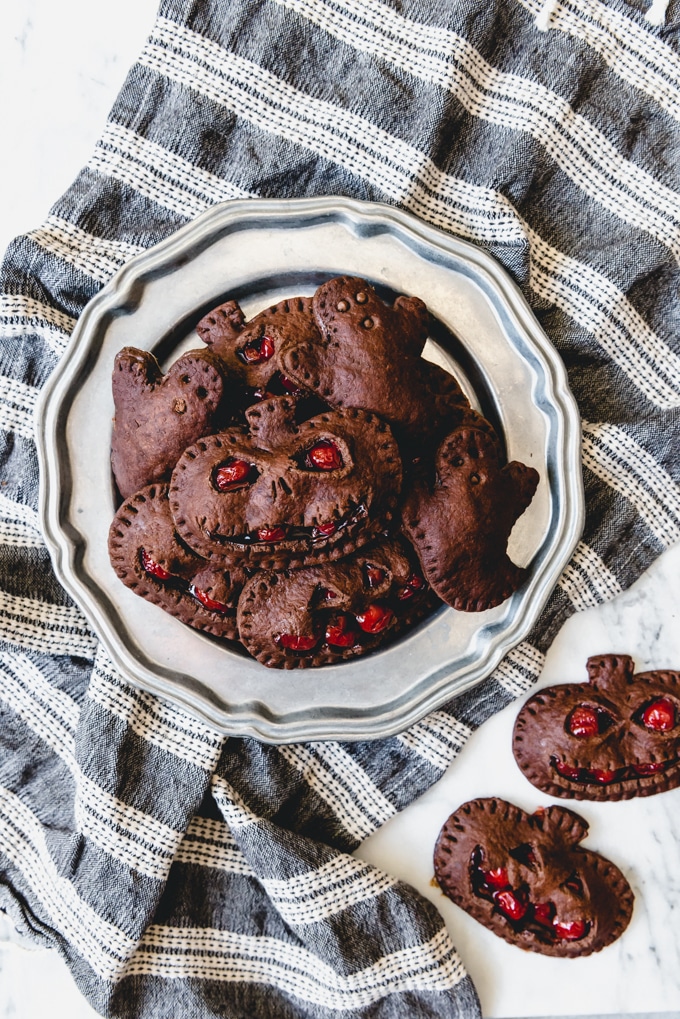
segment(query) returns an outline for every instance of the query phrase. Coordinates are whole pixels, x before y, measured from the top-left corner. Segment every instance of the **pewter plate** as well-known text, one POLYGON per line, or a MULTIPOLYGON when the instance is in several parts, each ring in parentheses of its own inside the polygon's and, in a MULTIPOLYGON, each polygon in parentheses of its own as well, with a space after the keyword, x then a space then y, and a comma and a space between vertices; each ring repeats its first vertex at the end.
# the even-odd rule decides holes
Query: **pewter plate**
POLYGON ((390 207, 339 198, 288 200, 238 200, 214 207, 162 243, 128 262, 84 309, 66 353, 43 391, 37 421, 41 474, 41 518, 57 576, 82 609, 122 675, 141 688, 180 703, 228 735, 250 735, 269 742, 383 737, 398 732, 487 676, 509 650, 529 633, 580 537, 585 512, 580 463, 580 421, 562 363, 514 283, 490 255, 390 207), (443 608, 394 645, 359 660, 313 670, 274 671, 186 626, 122 586, 108 562, 106 535, 117 504, 108 460, 113 410, 110 381, 115 354, 126 344, 153 351, 165 369, 183 350, 201 346, 193 327, 207 311, 230 296, 238 299, 248 317, 288 295, 311 294, 322 281, 347 272, 370 280, 381 295, 416 294, 426 301, 437 322, 424 354, 455 373, 470 398, 497 427, 509 457, 536 467, 540 475, 539 491, 511 534, 511 556, 531 570, 525 586, 495 610, 471 614, 443 608))

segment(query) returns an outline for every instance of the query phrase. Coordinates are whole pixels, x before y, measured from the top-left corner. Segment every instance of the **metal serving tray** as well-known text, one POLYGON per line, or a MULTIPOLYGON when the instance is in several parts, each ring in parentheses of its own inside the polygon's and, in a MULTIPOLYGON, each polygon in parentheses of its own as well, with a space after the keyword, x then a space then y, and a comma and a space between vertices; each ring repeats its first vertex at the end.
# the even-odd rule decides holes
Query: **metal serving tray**
POLYGON ((42 393, 37 420, 41 476, 41 521, 58 578, 84 612, 120 672, 139 687, 182 704, 228 735, 251 735, 269 742, 384 737, 402 730, 455 695, 480 682, 531 629, 579 539, 585 514, 580 462, 580 423, 563 364, 511 279, 488 254, 391 207, 338 198, 298 200, 240 200, 217 205, 159 245, 129 261, 85 308, 66 352, 42 393), (312 670, 270 671, 248 657, 184 625, 123 586, 108 563, 107 534, 116 506, 109 456, 113 406, 110 381, 115 353, 128 344, 153 351, 165 369, 183 350, 202 345, 193 328, 209 309, 231 296, 238 299, 248 317, 284 297, 312 293, 322 281, 347 272, 368 279, 383 296, 414 294, 424 298, 438 323, 424 353, 454 373, 474 403, 493 421, 505 443, 507 455, 537 468, 541 478, 537 494, 511 535, 511 553, 516 562, 531 567, 527 583, 501 606, 483 613, 460 613, 445 606, 396 644, 358 660, 312 670))

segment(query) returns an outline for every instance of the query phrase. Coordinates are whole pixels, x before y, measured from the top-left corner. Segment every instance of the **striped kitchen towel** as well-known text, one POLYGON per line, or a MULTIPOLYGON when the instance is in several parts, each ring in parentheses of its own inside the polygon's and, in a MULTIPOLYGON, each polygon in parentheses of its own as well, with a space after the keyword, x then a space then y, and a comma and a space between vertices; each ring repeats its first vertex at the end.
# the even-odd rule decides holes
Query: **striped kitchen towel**
POLYGON ((0 305, 0 904, 23 932, 61 951, 82 991, 101 1014, 114 1017, 287 1017, 478 1017, 475 990, 435 909, 408 887, 350 855, 357 845, 440 777, 476 726, 531 686, 541 671, 545 651, 569 613, 607 600, 631 584, 662 550, 680 539, 680 302, 680 3, 636 0, 163 0, 151 36, 125 83, 91 160, 42 226, 12 243, 2 266, 0 305), (33 434, 33 406, 85 304, 123 263, 218 201, 234 197, 295 197, 332 194, 390 203, 488 250, 510 271, 563 358, 582 414, 586 531, 536 627, 485 682, 393 739, 272 746, 222 736, 174 705, 132 688, 114 667, 83 616, 55 580, 37 520, 38 473, 33 434))

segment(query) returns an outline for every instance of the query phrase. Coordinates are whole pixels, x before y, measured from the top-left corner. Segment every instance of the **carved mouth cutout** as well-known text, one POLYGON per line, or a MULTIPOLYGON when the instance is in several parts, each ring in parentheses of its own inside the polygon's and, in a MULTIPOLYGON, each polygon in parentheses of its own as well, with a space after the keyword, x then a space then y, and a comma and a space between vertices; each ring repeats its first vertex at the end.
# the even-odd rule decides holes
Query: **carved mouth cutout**
POLYGON ((565 762, 560 761, 555 755, 550 758, 550 766, 561 776, 573 782, 584 784, 606 785, 614 783, 636 780, 642 777, 662 773, 678 763, 677 759, 663 762, 639 762, 635 764, 615 769, 591 769, 583 767, 570 766, 565 762))
POLYGON ((322 547, 332 537, 342 530, 358 523, 367 517, 367 511, 365 505, 360 505, 352 512, 337 520, 312 527, 295 527, 278 524, 238 535, 226 536, 214 531, 209 533, 210 540, 226 545, 244 545, 248 546, 258 544, 264 546, 283 542, 306 543, 310 549, 322 547))
MULTIPOLYGON (((496 911, 504 917, 515 932, 529 931, 539 940, 547 944, 552 944, 562 941, 579 941, 586 937, 590 931, 592 924, 589 919, 561 920, 553 901, 535 902, 530 899, 530 892, 527 883, 513 888, 509 880, 508 872, 504 866, 489 870, 484 868, 485 855, 482 846, 478 844, 471 854, 469 870, 472 891, 475 896, 492 902, 496 911)), ((537 860, 530 844, 524 843, 509 850, 510 856, 532 869, 537 860)), ((583 882, 575 870, 564 882, 565 889, 578 896, 583 894, 583 882)))

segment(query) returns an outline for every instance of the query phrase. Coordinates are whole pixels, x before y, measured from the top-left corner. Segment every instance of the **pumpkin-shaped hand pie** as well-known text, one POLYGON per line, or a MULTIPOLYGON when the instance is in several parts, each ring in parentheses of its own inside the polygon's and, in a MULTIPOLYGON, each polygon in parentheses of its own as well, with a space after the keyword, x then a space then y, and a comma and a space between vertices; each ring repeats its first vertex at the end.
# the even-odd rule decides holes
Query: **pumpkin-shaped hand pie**
POLYGON ((321 340, 311 337, 285 343, 280 360, 283 374, 305 390, 310 390, 333 407, 355 407, 376 413, 389 423, 398 439, 421 445, 442 429, 442 422, 457 420, 458 408, 468 407, 468 402, 452 375, 419 356, 427 339, 429 318, 425 304, 419 298, 398 297, 392 307, 386 306, 367 282, 356 277, 337 277, 318 288, 313 298, 313 309, 321 340))
POLYGON ((218 570, 183 545, 177 538, 169 507, 167 485, 151 485, 139 491, 120 506, 109 529, 109 554, 112 566, 121 580, 136 593, 193 627, 219 637, 237 639, 236 606, 247 574, 241 569, 218 570))
POLYGON ((424 616, 432 608, 435 599, 419 572, 415 556, 396 540, 382 540, 341 560, 286 572, 258 572, 244 587, 239 603, 238 620, 241 640, 252 655, 267 666, 291 669, 327 664, 362 655, 387 642, 424 616))
POLYGON ((294 390, 299 388, 280 374, 280 354, 286 343, 320 343, 320 335, 313 315, 311 298, 297 297, 284 300, 258 314, 246 323, 243 312, 236 301, 229 301, 212 310, 196 326, 197 334, 223 362, 230 372, 260 397, 272 386, 280 393, 287 388, 294 390))
POLYGON ((339 558, 372 539, 390 523, 401 490, 402 473, 399 452, 389 427, 374 415, 355 409, 322 413, 298 425, 295 418, 296 400, 285 396, 260 402, 246 411, 249 431, 233 429, 203 439, 183 452, 172 475, 170 503, 178 534, 197 553, 224 563, 238 562, 273 569, 339 558))
POLYGON ((632 912, 634 894, 620 870, 607 859, 578 845, 586 837, 588 826, 580 816, 556 804, 530 815, 512 804, 496 798, 470 800, 449 817, 439 834, 434 853, 435 878, 444 894, 494 933, 516 946, 550 956, 579 957, 599 951, 619 937, 628 925, 632 912))
POLYGON ((211 356, 205 351, 191 351, 178 358, 164 377, 156 359, 153 354, 126 346, 115 358, 112 386, 115 409, 111 449, 111 463, 118 489, 124 499, 151 482, 167 481, 180 454, 186 446, 219 427, 217 415, 224 392, 224 377, 211 356))
POLYGON ((607 654, 588 658, 589 682, 581 684, 563 684, 540 690, 528 700, 517 717, 513 737, 513 754, 525 776, 536 786, 550 795, 574 799, 615 800, 650 795, 680 786, 680 672, 662 670, 635 674, 632 659, 626 655, 607 654))
POLYGON ((511 595, 525 579, 528 571, 514 564, 507 555, 507 542, 514 523, 529 504, 537 487, 539 476, 535 470, 515 461, 501 467, 497 441, 490 432, 466 424, 458 427, 446 437, 437 450, 431 477, 417 480, 405 498, 402 513, 405 532, 416 548, 426 579, 439 596, 453 608, 468 611, 482 611, 497 605, 511 595))

